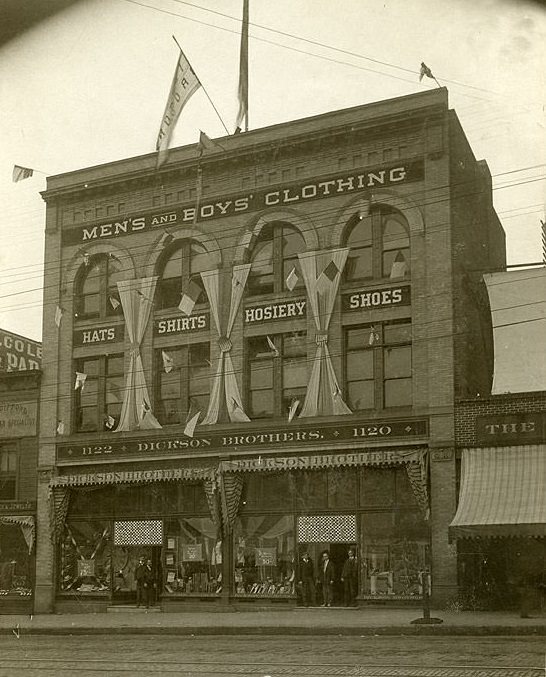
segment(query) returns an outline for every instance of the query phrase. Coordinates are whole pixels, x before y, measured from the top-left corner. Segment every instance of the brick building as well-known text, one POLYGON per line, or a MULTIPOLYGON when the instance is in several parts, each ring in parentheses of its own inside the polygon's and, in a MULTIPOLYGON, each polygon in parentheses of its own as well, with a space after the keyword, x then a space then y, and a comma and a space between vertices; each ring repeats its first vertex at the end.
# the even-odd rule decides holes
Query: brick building
POLYGON ((41 369, 41 344, 11 332, 0 330, 0 614, 13 613, 31 613, 33 609, 34 572, 35 560, 35 532, 38 444, 38 415, 41 369))
POLYGON ((154 594, 165 610, 230 605, 247 608, 302 604, 299 559, 307 551, 318 575, 322 552, 328 550, 335 569, 332 590, 315 589, 315 603, 348 604, 340 576, 350 547, 357 552, 357 604, 419 602, 421 571, 432 570, 432 596, 438 603, 457 590, 456 554, 447 539, 456 504, 454 401, 490 391, 492 370, 490 314, 479 271, 505 265, 504 234, 491 204, 491 180, 486 163, 475 159, 443 88, 217 139, 215 150, 189 146, 171 149, 168 162, 158 171, 152 154, 48 178, 47 188, 43 398, 41 416, 37 596, 37 611, 96 609, 135 601, 138 558, 151 559, 154 594))

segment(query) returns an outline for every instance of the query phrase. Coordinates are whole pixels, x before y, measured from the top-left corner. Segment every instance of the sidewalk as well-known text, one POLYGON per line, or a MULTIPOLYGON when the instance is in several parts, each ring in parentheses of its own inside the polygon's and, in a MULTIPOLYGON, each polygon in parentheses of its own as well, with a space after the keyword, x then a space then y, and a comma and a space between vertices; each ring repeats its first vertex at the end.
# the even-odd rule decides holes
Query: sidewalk
POLYGON ((412 620, 421 617, 422 613, 415 609, 328 609, 316 608, 275 611, 249 611, 163 613, 156 611, 134 611, 92 614, 49 614, 32 616, 0 615, 0 634, 53 634, 57 635, 120 634, 224 635, 379 635, 525 635, 546 636, 546 617, 544 613, 529 619, 520 619, 515 612, 464 612, 458 613, 436 610, 431 611, 431 616, 443 619, 443 623, 434 625, 412 624, 412 620))

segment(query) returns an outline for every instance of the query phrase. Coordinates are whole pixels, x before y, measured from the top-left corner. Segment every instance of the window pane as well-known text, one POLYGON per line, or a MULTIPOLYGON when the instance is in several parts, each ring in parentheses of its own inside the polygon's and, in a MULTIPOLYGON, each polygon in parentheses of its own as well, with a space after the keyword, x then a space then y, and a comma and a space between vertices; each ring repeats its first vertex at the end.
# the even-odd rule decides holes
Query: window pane
POLYGON ((100 278, 101 276, 99 266, 93 265, 85 277, 82 287, 82 293, 85 295, 91 294, 98 293, 100 289, 100 278))
POLYGON ((273 387, 273 369, 272 360, 257 360, 250 363, 250 386, 251 390, 261 390, 271 388, 273 387))
POLYGON ((283 335, 283 355, 285 358, 292 357, 306 356, 306 334, 302 332, 291 334, 283 335))
POLYGON ((286 279, 293 269, 296 271, 297 279, 293 289, 303 288, 305 285, 301 271, 298 257, 294 257, 292 258, 288 258, 283 261, 283 289, 287 288, 286 283, 286 279))
POLYGON ((165 280, 175 278, 181 278, 182 272, 182 249, 178 249, 169 257, 165 263, 161 276, 162 280, 165 280))
POLYGON ((411 376, 411 346, 401 346, 397 347, 393 347, 385 348, 384 353, 384 373, 386 379, 393 378, 398 378, 411 376))
POLYGON ((362 219, 359 219, 351 230, 347 239, 347 247, 356 248, 371 245, 372 241, 372 226, 371 217, 368 216, 362 219))
MULTIPOLYGON (((370 337, 372 330, 372 325, 361 327, 347 330, 347 350, 368 348, 370 345, 370 337)), ((373 327, 373 333, 379 335, 380 333, 380 327, 373 327)))
POLYGON ((160 377, 160 399, 177 399, 181 397, 181 380, 179 371, 172 371, 168 374, 163 372, 160 377))
POLYGON ((307 363, 306 358, 300 358, 298 359, 289 359, 283 363, 283 389, 305 387, 308 381, 307 372, 307 363))
POLYGON ((383 229, 383 251, 409 248, 409 239, 408 232, 402 223, 398 218, 390 216, 385 219, 383 229))
POLYGON ((112 356, 107 358, 106 365, 106 371, 107 375, 118 375, 124 373, 124 357, 121 355, 117 356, 112 356))
POLYGON ((210 256, 203 245, 192 241, 191 246, 190 272, 192 276, 198 273, 212 269, 212 264, 210 256))
POLYGON ((282 250, 283 252, 283 258, 288 258, 305 251, 305 241, 300 233, 294 229, 285 226, 282 230, 283 246, 282 250))
POLYGON ((109 377, 106 383, 106 404, 121 404, 123 400, 123 396, 125 383, 125 380, 123 376, 119 376, 115 377, 109 377))
POLYGON ((393 505, 395 500, 395 474, 391 468, 386 469, 370 467, 363 467, 360 472, 360 505, 363 507, 369 507, 393 505))
MULTIPOLYGON (((88 378, 95 376, 98 376, 99 370, 99 359, 90 359, 88 360, 84 360, 76 367, 76 371, 82 372, 87 374, 88 378)), ((87 381, 84 387, 87 388, 87 381)))
POLYGON ((351 248, 347 259, 345 271, 345 278, 350 280, 355 279, 367 278, 372 276, 372 247, 366 247, 364 248, 351 248))
POLYGON ((210 373, 208 365, 202 365, 198 366, 194 366, 189 369, 189 391, 191 395, 208 394, 210 389, 209 384, 210 373))
POLYGON ((252 256, 252 267, 249 276, 248 286, 251 293, 258 294, 269 293, 273 291, 273 241, 271 239, 264 241, 259 241, 255 247, 252 256))
POLYGON ((389 344, 396 343, 404 343, 411 342, 412 334, 410 323, 384 324, 384 342, 389 344))
POLYGON ((368 381, 356 381, 348 383, 348 406, 353 410, 373 409, 375 405, 374 390, 374 383, 373 379, 368 381))
POLYGON ((385 407, 407 406, 412 404, 412 381, 411 377, 406 379, 397 379, 390 381, 385 381, 385 407))
POLYGON ((349 381, 367 379, 374 379, 374 367, 373 350, 361 350, 348 353, 347 356, 346 366, 347 380, 349 381))
POLYGON ((251 412, 254 417, 271 417, 273 414, 273 390, 260 390, 251 392, 250 397, 251 412))
POLYGON ((392 275, 394 279, 406 277, 409 273, 410 269, 410 262, 409 249, 392 249, 394 250, 387 251, 383 253, 383 276, 388 277, 392 275), (396 262, 404 262, 406 267, 401 271, 393 270, 393 264, 396 262))

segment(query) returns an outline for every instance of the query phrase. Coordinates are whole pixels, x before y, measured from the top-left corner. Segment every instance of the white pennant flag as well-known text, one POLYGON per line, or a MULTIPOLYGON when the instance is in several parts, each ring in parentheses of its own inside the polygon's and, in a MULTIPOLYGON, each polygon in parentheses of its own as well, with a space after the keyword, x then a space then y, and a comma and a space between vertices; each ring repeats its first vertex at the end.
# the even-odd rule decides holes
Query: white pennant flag
POLYGON ((288 274, 285 281, 287 289, 290 291, 293 291, 299 279, 295 268, 294 266, 288 274))
POLYGON ((201 413, 199 410, 193 417, 188 420, 184 429, 184 434, 190 437, 194 437, 194 432, 198 422, 201 413))
POLYGON ((279 357, 279 351, 278 349, 272 340, 268 335, 266 338, 268 345, 270 348, 275 357, 279 357))
POLYGON ((112 430, 115 424, 115 420, 113 416, 109 415, 106 417, 105 424, 106 429, 111 430, 112 430))
POLYGON ((109 301, 113 309, 115 310, 121 305, 119 301, 113 296, 109 296, 109 301))
POLYGON ((170 373, 172 370, 174 366, 174 362, 173 358, 169 354, 164 351, 162 351, 162 355, 163 365, 165 373, 170 373))
POLYGON ((58 423, 56 430, 57 434, 60 435, 64 435, 65 430, 65 426, 63 421, 59 420, 58 423))
POLYGON ((300 400, 296 399, 293 399, 291 403, 289 410, 288 417, 288 422, 291 422, 295 415, 299 405, 300 405, 300 400))
POLYGON ((56 305, 55 316, 55 323, 58 329, 60 326, 61 321, 63 313, 63 312, 60 306, 56 305))
POLYGON ((75 390, 81 388, 82 392, 84 390, 85 382, 88 374, 80 372, 76 372, 75 390))
POLYGON ((372 325, 370 328, 370 333, 369 337, 368 342, 370 346, 373 345, 380 340, 379 334, 376 331, 374 326, 372 325))

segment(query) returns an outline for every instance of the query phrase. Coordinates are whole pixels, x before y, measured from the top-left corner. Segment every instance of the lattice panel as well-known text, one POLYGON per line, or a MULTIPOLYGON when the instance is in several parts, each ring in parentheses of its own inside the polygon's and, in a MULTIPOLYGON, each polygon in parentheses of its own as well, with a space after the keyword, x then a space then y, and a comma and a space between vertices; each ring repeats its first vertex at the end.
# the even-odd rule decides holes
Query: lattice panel
POLYGON ((116 521, 114 524, 114 544, 123 546, 142 545, 162 545, 163 541, 163 524, 161 520, 133 520, 129 521, 116 521))
POLYGON ((302 543, 309 542, 328 543, 345 542, 353 542, 357 540, 356 533, 356 515, 327 515, 323 516, 302 516, 298 518, 298 542, 302 543))

